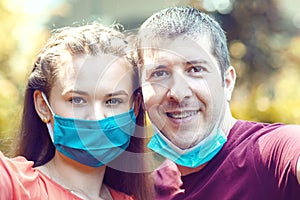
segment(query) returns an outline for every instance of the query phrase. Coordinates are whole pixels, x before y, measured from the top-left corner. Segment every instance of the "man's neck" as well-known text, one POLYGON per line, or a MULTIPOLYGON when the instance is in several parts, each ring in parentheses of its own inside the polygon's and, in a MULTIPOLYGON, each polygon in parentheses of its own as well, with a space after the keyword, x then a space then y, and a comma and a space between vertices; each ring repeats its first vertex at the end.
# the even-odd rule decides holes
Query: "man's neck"
MULTIPOLYGON (((223 123, 221 123, 221 128, 225 135, 228 136, 231 129, 233 127, 237 120, 233 117, 232 116, 230 112, 225 113, 225 115, 226 115, 223 121, 223 123)), ((207 162, 195 168, 188 167, 184 166, 177 165, 178 168, 181 174, 181 176, 184 176, 201 170, 209 163, 207 162)))
POLYGON ((177 165, 178 168, 181 174, 181 176, 183 176, 196 172, 201 170, 205 167, 207 163, 205 163, 195 168, 186 167, 186 166, 177 165))
POLYGON ((221 129, 227 138, 228 134, 229 136, 230 131, 234 125, 237 121, 237 119, 235 119, 232 115, 230 108, 230 106, 229 102, 227 102, 225 108, 224 115, 219 125, 221 129))

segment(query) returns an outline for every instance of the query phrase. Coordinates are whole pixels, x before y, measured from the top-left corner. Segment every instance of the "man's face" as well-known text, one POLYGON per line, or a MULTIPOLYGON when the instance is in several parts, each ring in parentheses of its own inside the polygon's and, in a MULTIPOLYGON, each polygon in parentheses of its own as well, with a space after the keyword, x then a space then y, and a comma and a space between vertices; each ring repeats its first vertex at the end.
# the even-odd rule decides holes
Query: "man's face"
POLYGON ((144 50, 144 65, 141 70, 141 74, 142 90, 144 98, 146 110, 152 123, 173 143, 180 148, 185 149, 194 146, 210 134, 213 129, 219 125, 220 121, 224 116, 226 101, 225 95, 226 91, 223 81, 218 62, 211 52, 211 47, 210 40, 206 37, 200 37, 196 41, 178 38, 178 40, 164 41, 160 48, 148 49, 144 50))

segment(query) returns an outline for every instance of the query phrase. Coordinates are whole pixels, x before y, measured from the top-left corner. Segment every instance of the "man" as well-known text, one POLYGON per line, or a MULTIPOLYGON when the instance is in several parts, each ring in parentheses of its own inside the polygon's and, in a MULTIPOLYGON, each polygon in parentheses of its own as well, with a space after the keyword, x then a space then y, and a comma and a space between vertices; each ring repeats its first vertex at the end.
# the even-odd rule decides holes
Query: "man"
POLYGON ((154 127, 155 133, 148 145, 150 149, 175 162, 180 172, 182 181, 176 181, 177 176, 170 176, 173 166, 167 167, 161 167, 154 173, 156 194, 156 199, 296 199, 300 199, 300 126, 294 125, 272 124, 252 122, 237 120, 231 115, 229 104, 234 87, 236 76, 234 67, 230 66, 229 55, 226 42, 226 37, 220 25, 207 15, 191 7, 176 7, 166 9, 154 14, 142 24, 138 37, 138 49, 142 90, 144 98, 145 108, 154 127), (181 185, 165 185, 173 182, 181 185), (170 181, 173 177, 175 181, 170 181))

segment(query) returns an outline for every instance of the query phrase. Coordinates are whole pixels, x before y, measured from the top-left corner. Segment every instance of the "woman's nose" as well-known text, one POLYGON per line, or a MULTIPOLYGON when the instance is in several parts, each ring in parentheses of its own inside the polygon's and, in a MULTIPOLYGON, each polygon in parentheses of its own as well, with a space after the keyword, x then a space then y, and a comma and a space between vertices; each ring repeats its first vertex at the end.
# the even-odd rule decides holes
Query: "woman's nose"
POLYGON ((88 111, 86 119, 89 120, 100 120, 106 117, 105 116, 104 110, 101 105, 100 103, 94 103, 94 104, 90 106, 89 111, 88 111))

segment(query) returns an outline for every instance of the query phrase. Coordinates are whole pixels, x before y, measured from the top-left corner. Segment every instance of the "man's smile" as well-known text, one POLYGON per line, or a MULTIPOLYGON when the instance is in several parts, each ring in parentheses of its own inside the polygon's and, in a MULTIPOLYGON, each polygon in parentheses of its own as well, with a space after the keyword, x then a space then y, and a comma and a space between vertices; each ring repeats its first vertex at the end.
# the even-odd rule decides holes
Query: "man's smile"
POLYGON ((194 110, 192 111, 173 112, 166 112, 166 115, 171 118, 176 119, 182 119, 190 117, 195 115, 200 111, 198 110, 194 110))

